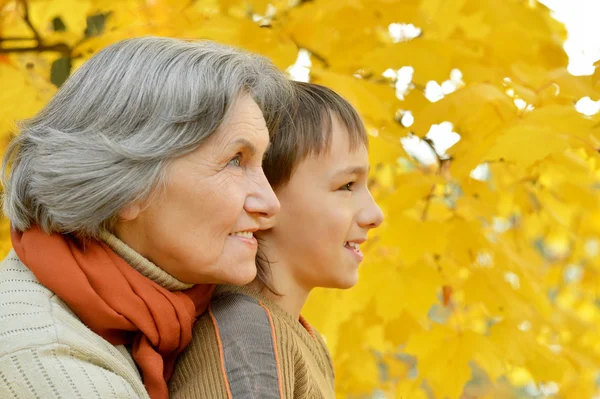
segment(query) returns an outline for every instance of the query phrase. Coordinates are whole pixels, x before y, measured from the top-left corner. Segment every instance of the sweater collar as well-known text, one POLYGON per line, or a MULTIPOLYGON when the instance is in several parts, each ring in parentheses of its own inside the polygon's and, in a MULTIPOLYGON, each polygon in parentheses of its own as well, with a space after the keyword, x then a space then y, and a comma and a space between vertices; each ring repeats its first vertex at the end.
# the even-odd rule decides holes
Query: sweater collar
POLYGON ((106 231, 102 231, 100 237, 111 249, 141 274, 170 291, 176 291, 185 290, 191 288, 193 284, 184 283, 169 274, 149 260, 142 256, 129 246, 111 233, 106 231))
POLYGON ((214 297, 225 295, 229 293, 239 293, 247 295, 254 298, 262 303, 272 311, 287 322, 293 329, 296 333, 309 341, 315 339, 315 333, 311 325, 300 315, 299 319, 295 319, 292 315, 282 308, 276 303, 255 290, 246 286, 224 285, 218 285, 215 290, 213 296, 214 297))
POLYGON ((224 296, 231 294, 244 294, 258 300, 261 305, 269 310, 275 316, 284 321, 292 330, 300 340, 304 343, 324 372, 327 368, 327 361, 318 350, 320 338, 316 338, 318 334, 301 315, 298 320, 277 304, 252 288, 244 286, 224 285, 217 285, 213 294, 213 299, 217 297, 224 296))

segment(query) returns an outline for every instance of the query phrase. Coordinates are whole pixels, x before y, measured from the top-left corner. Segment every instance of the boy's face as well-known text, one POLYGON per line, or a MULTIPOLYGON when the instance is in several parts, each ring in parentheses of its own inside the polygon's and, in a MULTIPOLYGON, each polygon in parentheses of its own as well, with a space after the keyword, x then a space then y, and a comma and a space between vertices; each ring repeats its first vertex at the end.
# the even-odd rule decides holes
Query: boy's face
POLYGON ((367 150, 363 145, 351 152, 347 129, 333 116, 331 150, 318 156, 310 156, 298 164, 288 184, 276 191, 281 207, 275 227, 267 233, 265 245, 275 269, 286 266, 293 279, 307 290, 315 287, 348 288, 356 284, 358 277, 358 267, 364 257, 358 246, 365 241, 369 230, 380 225, 383 219, 383 214, 367 188, 367 177, 369 166, 367 150))

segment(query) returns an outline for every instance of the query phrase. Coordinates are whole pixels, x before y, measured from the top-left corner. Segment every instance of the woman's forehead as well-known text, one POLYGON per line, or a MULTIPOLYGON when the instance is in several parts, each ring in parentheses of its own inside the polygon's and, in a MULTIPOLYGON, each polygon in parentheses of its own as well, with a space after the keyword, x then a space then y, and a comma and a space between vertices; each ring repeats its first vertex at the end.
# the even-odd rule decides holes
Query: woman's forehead
POLYGON ((250 142, 260 139, 262 141, 266 139, 262 135, 267 134, 266 140, 268 141, 268 133, 265 121, 262 112, 254 100, 248 94, 235 101, 222 123, 217 129, 209 142, 218 145, 226 145, 233 140, 243 137, 250 142))

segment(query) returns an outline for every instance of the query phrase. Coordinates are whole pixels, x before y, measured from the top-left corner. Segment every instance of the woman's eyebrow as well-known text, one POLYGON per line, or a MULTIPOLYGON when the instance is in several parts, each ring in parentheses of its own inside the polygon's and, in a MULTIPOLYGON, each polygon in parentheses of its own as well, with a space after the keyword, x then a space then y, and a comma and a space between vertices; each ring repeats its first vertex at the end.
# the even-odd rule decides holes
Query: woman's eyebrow
MULTIPOLYGON (((251 155, 255 155, 257 153, 257 149, 255 145, 251 142, 245 138, 241 137, 240 137, 231 142, 228 146, 229 147, 237 146, 241 146, 245 147, 250 151, 251 155)), ((269 148, 271 143, 270 144, 270 140, 265 150, 265 152, 267 152, 269 148)))

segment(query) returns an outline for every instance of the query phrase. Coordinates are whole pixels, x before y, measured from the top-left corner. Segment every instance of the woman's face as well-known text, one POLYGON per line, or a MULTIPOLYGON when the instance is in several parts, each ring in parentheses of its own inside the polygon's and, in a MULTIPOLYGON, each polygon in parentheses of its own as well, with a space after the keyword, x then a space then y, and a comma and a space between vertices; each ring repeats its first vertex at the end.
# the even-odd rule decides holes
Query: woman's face
POLYGON ((121 212, 121 219, 116 228, 116 235, 135 250, 176 278, 187 283, 231 283, 241 285, 252 281, 256 274, 255 257, 258 245, 252 233, 261 228, 263 223, 279 211, 279 203, 262 170, 262 159, 269 143, 268 131, 261 110, 250 96, 244 95, 237 100, 227 118, 212 136, 196 150, 171 162, 168 167, 165 187, 147 203, 134 204, 121 212))

